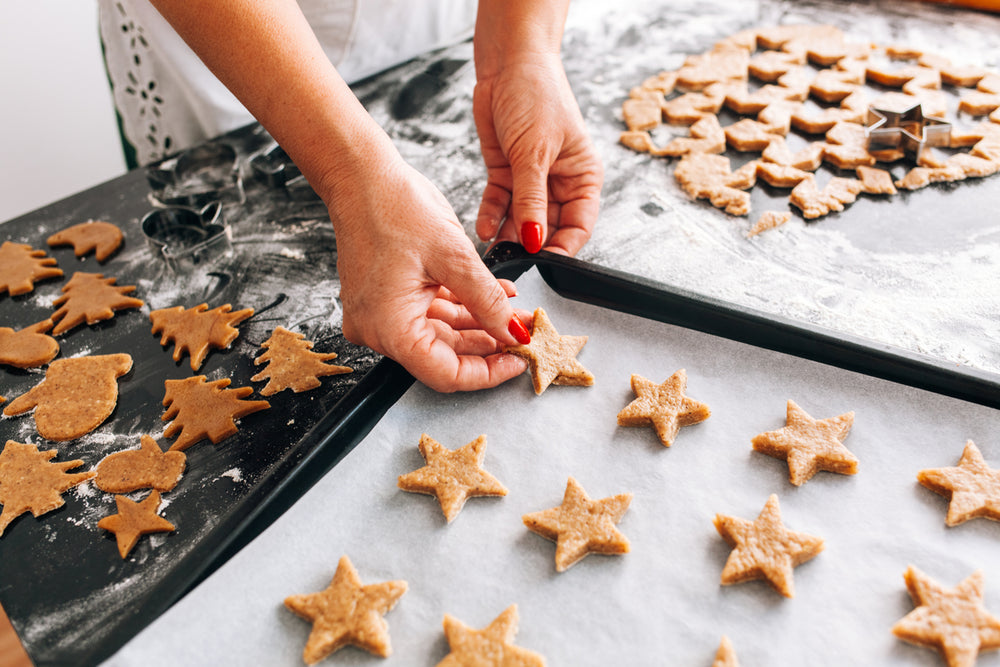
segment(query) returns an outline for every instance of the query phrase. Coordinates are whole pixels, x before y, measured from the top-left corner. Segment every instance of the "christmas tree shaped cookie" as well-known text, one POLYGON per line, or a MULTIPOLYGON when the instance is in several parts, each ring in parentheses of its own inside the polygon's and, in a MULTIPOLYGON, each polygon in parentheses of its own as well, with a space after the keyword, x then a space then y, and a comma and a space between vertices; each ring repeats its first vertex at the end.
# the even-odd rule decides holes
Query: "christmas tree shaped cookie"
POLYGON ((52 303, 59 309, 52 315, 52 320, 57 322, 52 333, 58 335, 72 329, 85 321, 88 325, 112 318, 115 311, 141 307, 145 302, 136 298, 125 296, 135 290, 135 286, 115 286, 116 278, 104 278, 102 274, 76 272, 62 289, 63 295, 52 303))
POLYGON ((164 452, 152 437, 144 434, 141 438, 141 448, 112 453, 100 461, 96 469, 95 485, 103 491, 111 493, 125 493, 145 488, 153 488, 160 492, 169 491, 175 487, 186 466, 186 456, 183 452, 175 451, 164 452))
POLYGON ((67 228, 48 237, 47 242, 50 247, 69 245, 73 247, 75 256, 80 257, 94 251, 96 259, 100 262, 104 262, 120 246, 123 239, 123 235, 120 229, 111 223, 100 221, 88 221, 67 228))
POLYGON ((66 471, 84 464, 81 460, 58 462, 51 461, 56 455, 56 450, 38 451, 37 446, 8 440, 0 456, 0 503, 3 507, 0 517, 0 535, 15 518, 29 510, 36 517, 64 505, 61 493, 93 477, 95 473, 91 472, 70 473, 66 471))
POLYGON ((261 345, 266 351, 254 360, 255 365, 268 364, 266 368, 251 378, 253 382, 268 380, 268 384, 260 391, 261 396, 269 396, 289 388, 297 394, 320 386, 319 377, 339 374, 352 373, 352 368, 325 363, 339 356, 335 353, 320 353, 312 352, 313 342, 304 339, 304 334, 292 332, 278 325, 274 330, 270 338, 261 345))
POLYGON ((208 382, 206 376, 197 376, 181 380, 165 380, 165 396, 162 403, 167 409, 162 417, 162 421, 172 421, 164 432, 165 437, 171 438, 176 435, 177 439, 170 449, 182 451, 203 439, 210 439, 214 445, 238 432, 234 419, 271 407, 267 401, 248 401, 243 399, 253 393, 253 389, 249 387, 226 389, 232 382, 226 378, 208 382))
POLYGON ((174 342, 173 361, 180 361, 185 353, 189 354, 191 368, 195 371, 200 368, 210 348, 223 349, 229 346, 238 336, 239 332, 234 326, 253 315, 254 310, 250 308, 231 312, 231 304, 225 304, 208 311, 208 305, 204 303, 188 309, 181 306, 151 311, 152 334, 163 333, 160 342, 162 346, 174 342))
POLYGON ((34 288, 34 282, 48 278, 62 276, 63 272, 56 266, 56 260, 46 256, 44 251, 34 249, 28 245, 5 241, 0 247, 0 294, 6 292, 13 296, 31 292, 34 288))
POLYGON ((52 319, 48 319, 17 331, 6 327, 0 327, 0 364, 23 368, 34 368, 48 363, 57 356, 60 348, 57 340, 45 334, 53 327, 52 319))

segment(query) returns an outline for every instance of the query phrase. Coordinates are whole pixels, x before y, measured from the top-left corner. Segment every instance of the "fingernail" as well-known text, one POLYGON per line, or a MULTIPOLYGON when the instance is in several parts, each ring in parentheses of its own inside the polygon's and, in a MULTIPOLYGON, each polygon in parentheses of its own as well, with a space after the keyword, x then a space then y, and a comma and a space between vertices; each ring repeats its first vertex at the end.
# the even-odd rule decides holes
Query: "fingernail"
POLYGON ((508 330, 520 344, 525 345, 529 344, 531 342, 531 338, 528 329, 515 313, 508 324, 508 330))
POLYGON ((522 225, 521 234, 521 238, 522 244, 527 251, 532 254, 539 252, 542 247, 542 226, 536 222, 527 222, 522 225))

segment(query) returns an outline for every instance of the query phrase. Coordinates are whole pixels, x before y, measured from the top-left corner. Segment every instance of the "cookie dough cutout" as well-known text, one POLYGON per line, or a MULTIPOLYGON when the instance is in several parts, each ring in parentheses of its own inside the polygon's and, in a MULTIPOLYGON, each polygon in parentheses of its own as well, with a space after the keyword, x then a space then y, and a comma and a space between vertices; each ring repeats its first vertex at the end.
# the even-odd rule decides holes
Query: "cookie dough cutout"
POLYGON ((505 496, 508 491, 497 479, 482 468, 486 447, 486 435, 481 435, 471 442, 456 450, 448 449, 426 434, 422 434, 418 447, 427 465, 398 477, 398 487, 405 491, 434 495, 438 500, 446 519, 449 523, 458 515, 468 498, 486 496, 505 496))
POLYGON ((313 343, 304 339, 304 334, 292 332, 278 325, 274 330, 268 340, 261 345, 266 351, 254 359, 254 365, 269 364, 260 372, 250 378, 254 382, 268 380, 267 384, 259 393, 265 397, 290 388, 295 394, 322 386, 319 377, 351 373, 353 369, 343 366, 332 365, 325 362, 338 358, 336 353, 317 353, 312 351, 313 343))
POLYGON ((555 558, 556 570, 561 573, 590 553, 610 554, 614 555, 627 553, 630 549, 629 541, 615 526, 626 512, 633 497, 630 492, 594 501, 590 499, 583 488, 573 477, 569 477, 561 505, 542 511, 523 515, 522 520, 528 529, 546 538, 557 542, 555 558))
POLYGON ((787 223, 791 218, 791 214, 786 211, 782 212, 776 211, 764 211, 747 234, 748 238, 755 236, 765 231, 778 227, 787 223))
POLYGON ((143 535, 160 532, 170 532, 175 530, 175 526, 157 513, 161 500, 159 492, 154 488, 144 500, 136 502, 123 495, 116 495, 115 500, 118 513, 103 518, 97 523, 98 527, 115 534, 117 545, 121 558, 125 559, 143 535))
POLYGON ((858 460, 842 443, 851 429, 854 419, 854 411, 834 417, 818 420, 812 417, 792 400, 788 400, 786 410, 786 426, 778 430, 761 433, 753 438, 752 443, 754 450, 776 458, 786 460, 789 468, 789 480, 793 485, 800 486, 810 479, 820 470, 849 475, 857 473, 858 460))
POLYGON ((111 415, 117 402, 118 392, 117 379, 130 371, 132 367, 132 357, 126 353, 55 360, 50 364, 42 381, 26 393, 15 399, 4 409, 4 416, 20 415, 35 408, 34 417, 38 433, 44 438, 55 441, 66 441, 75 439, 97 428, 111 415))
POLYGON ((63 294, 52 303, 59 309, 50 318, 57 323, 53 330, 53 335, 59 335, 85 322, 89 325, 112 318, 117 310, 139 308, 145 304, 141 299, 125 296, 136 290, 135 286, 116 286, 116 277, 104 278, 103 274, 76 272, 62 289, 63 294))
POLYGON ((152 488, 160 492, 170 491, 176 486, 186 466, 186 456, 183 452, 175 451, 164 452, 152 437, 142 434, 140 448, 116 452, 107 456, 98 463, 94 483, 101 490, 110 493, 126 493, 146 488, 152 488))
POLYGON ((43 250, 37 250, 28 245, 5 241, 0 247, 0 296, 6 291, 11 297, 31 292, 34 288, 34 282, 63 275, 62 270, 56 267, 57 261, 53 258, 47 257, 43 250))
POLYGON ((861 182, 856 179, 839 177, 833 177, 824 187, 822 191, 819 190, 814 176, 811 175, 795 186, 789 197, 789 202, 801 210, 803 216, 807 219, 813 219, 821 217, 835 211, 839 212, 844 210, 846 204, 854 203, 862 187, 861 182))
POLYGON ((975 572, 953 588, 946 588, 911 565, 904 574, 905 583, 915 608, 892 627, 892 633, 898 638, 917 645, 938 650, 949 667, 973 667, 980 651, 1000 649, 1000 619, 990 613, 984 606, 984 577, 981 570, 975 572))
POLYGON ((331 584, 321 592, 288 596, 283 602, 287 608, 313 625, 303 652, 304 663, 312 665, 345 646, 352 645, 381 657, 387 657, 392 653, 387 624, 383 617, 407 590, 407 583, 401 580, 389 581, 376 584, 363 585, 356 570, 346 555, 340 559, 331 584))
POLYGON ((721 585, 730 585, 752 580, 765 579, 781 594, 789 598, 794 596, 793 568, 813 558, 823 550, 824 543, 821 538, 788 530, 783 524, 777 495, 771 494, 756 520, 752 521, 720 514, 715 515, 714 525, 721 536, 734 548, 728 557, 721 576, 721 585))
POLYGON ((727 636, 723 635, 722 637, 713 662, 711 667, 739 667, 737 656, 732 643, 727 636))
POLYGON ((270 407, 269 401, 249 401, 244 399, 254 392, 249 386, 226 389, 232 382, 227 378, 208 382, 206 376, 202 375, 180 380, 166 380, 163 404, 167 409, 161 417, 162 421, 171 421, 163 433, 166 438, 178 437, 170 449, 176 451, 182 451, 204 439, 209 439, 214 445, 237 433, 236 419, 270 407))
POLYGON ((693 425, 708 419, 711 413, 707 405, 686 396, 687 375, 685 369, 679 369, 660 385, 636 374, 631 375, 631 386, 636 398, 620 411, 617 417, 618 426, 652 426, 664 447, 670 447, 681 427, 693 425))
POLYGON ((102 221, 87 221, 67 228, 48 237, 47 244, 51 247, 68 245, 72 246, 76 257, 81 257, 93 251, 97 260, 102 263, 114 253, 121 245, 123 238, 123 233, 118 227, 110 223, 102 221))
POLYGON ((95 473, 91 472, 68 473, 67 471, 83 464, 82 460, 52 462, 57 450, 38 451, 37 446, 8 440, 0 456, 0 503, 3 507, 0 517, 0 536, 14 519, 29 510, 36 518, 63 505, 62 493, 94 477, 95 473))
POLYGON ((190 363, 192 371, 197 371, 201 366, 210 348, 225 349, 238 337, 239 332, 235 325, 253 316, 254 310, 250 308, 230 312, 232 307, 228 303, 208 311, 208 305, 203 303, 189 309, 179 306, 151 311, 152 334, 162 333, 160 344, 165 346, 170 343, 174 343, 173 361, 179 362, 185 353, 190 355, 190 363))
POLYGON ((949 526, 956 526, 968 520, 979 517, 1000 521, 1000 469, 991 469, 987 464, 982 454, 973 441, 968 440, 957 466, 942 468, 920 470, 917 475, 918 483, 949 500, 949 506, 945 523, 949 526))
POLYGON ((736 216, 748 215, 750 208, 750 193, 723 184, 732 176, 729 158, 721 155, 713 155, 702 153, 691 153, 681 159, 674 170, 674 176, 680 186, 691 196, 696 199, 708 199, 713 206, 724 209, 728 214, 736 216))
POLYGON ((547 664, 541 655, 513 644, 518 628, 518 618, 517 605, 513 604, 506 609, 487 626, 481 630, 473 630, 457 619, 446 613, 443 623, 444 633, 449 645, 450 652, 436 667, 463 667, 471 665, 490 665, 518 667, 543 667, 547 664))
POLYGON ((60 347, 57 341, 46 333, 53 327, 52 319, 47 319, 17 331, 6 327, 0 327, 0 364, 11 366, 24 369, 39 367, 48 363, 58 355, 60 347))
POLYGON ((539 307, 534 310, 530 344, 507 347, 507 352, 520 356, 528 361, 535 394, 540 395, 549 385, 593 386, 595 377, 575 358, 587 342, 588 336, 560 335, 551 322, 543 308, 539 307))
POLYGON ((868 166, 858 166, 856 169, 857 176, 861 183, 861 191, 867 194, 881 194, 894 195, 898 192, 894 185, 891 173, 884 170, 868 166))

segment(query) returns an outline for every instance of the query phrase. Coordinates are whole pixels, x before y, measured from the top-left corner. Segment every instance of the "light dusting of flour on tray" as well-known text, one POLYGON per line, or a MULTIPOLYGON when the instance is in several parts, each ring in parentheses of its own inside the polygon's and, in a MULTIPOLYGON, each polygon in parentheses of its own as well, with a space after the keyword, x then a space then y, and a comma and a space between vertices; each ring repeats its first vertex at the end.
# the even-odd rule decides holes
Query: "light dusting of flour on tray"
POLYGON ((242 473, 239 468, 232 468, 220 474, 220 477, 225 477, 231 479, 234 483, 238 483, 243 481, 242 473))

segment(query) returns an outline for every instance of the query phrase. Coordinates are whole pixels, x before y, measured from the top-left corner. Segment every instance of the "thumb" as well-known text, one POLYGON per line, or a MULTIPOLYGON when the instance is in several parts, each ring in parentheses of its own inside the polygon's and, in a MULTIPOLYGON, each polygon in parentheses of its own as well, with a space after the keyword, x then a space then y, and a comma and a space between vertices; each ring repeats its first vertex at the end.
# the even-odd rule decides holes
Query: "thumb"
POLYGON ((493 275, 477 255, 473 254, 474 262, 449 262, 447 272, 441 282, 468 311, 486 332, 505 345, 526 344, 530 343, 530 335, 527 328, 514 312, 503 284, 493 275))
POLYGON ((547 236, 546 226, 548 201, 547 182, 547 166, 536 162, 531 164, 512 165, 512 191, 511 211, 521 243, 529 253, 537 253, 542 247, 547 236))

